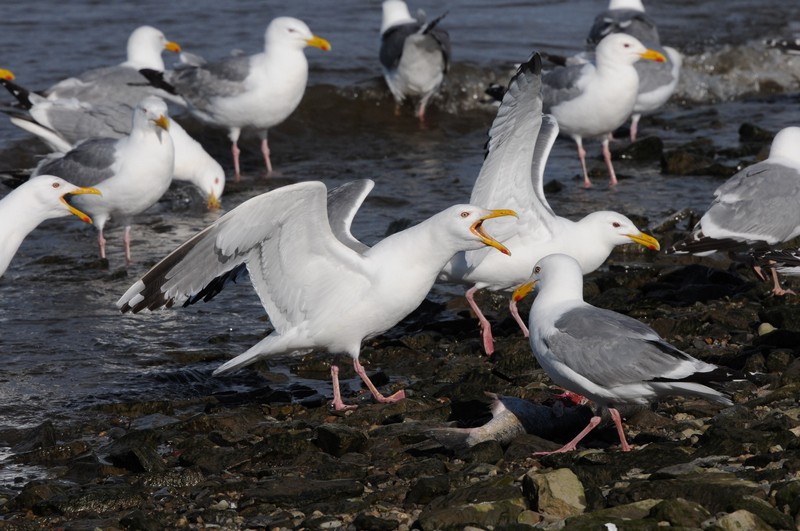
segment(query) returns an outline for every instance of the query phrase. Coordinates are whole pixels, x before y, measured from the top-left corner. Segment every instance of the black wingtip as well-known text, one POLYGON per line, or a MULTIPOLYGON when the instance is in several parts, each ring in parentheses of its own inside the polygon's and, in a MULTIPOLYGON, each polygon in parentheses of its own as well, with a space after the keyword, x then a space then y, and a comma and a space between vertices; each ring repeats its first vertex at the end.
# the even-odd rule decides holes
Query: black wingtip
POLYGON ((542 66, 542 58, 540 52, 534 51, 526 62, 521 65, 520 66, 517 72, 517 75, 523 72, 528 72, 532 73, 537 76, 541 74, 542 66))
POLYGON ((20 106, 27 110, 31 109, 33 105, 30 99, 30 91, 19 85, 9 80, 0 78, 0 83, 11 94, 17 99, 20 106))
POLYGON ((174 95, 178 95, 177 91, 173 85, 167 82, 164 78, 164 73, 160 71, 152 69, 140 69, 139 71, 146 79, 151 86, 163 90, 168 93, 174 95))
POLYGON ((444 19, 449 12, 449 10, 443 13, 429 23, 426 24, 423 33, 426 34, 433 30, 439 23, 443 19, 444 19))

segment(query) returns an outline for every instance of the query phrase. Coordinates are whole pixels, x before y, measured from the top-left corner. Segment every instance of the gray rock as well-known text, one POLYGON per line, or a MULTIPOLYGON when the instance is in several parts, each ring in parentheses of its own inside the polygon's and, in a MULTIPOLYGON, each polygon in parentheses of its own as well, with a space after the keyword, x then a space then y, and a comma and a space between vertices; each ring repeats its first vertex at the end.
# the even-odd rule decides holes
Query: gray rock
POLYGON ((317 428, 315 443, 325 452, 336 457, 340 457, 349 452, 360 452, 366 447, 368 440, 367 434, 362 431, 346 425, 338 424, 325 424, 317 428))
POLYGON ((583 513, 587 509, 586 497, 583 485, 576 475, 570 469, 562 468, 556 470, 540 472, 536 470, 527 472, 523 479, 523 492, 530 502, 533 509, 552 517, 561 519, 583 513))

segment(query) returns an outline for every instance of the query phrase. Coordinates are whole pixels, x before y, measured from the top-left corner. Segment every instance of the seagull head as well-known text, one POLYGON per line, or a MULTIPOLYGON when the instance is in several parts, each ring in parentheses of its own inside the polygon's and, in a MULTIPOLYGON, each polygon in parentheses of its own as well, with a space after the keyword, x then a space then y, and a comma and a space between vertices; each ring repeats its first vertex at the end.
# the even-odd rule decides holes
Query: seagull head
POLYGON ((416 19, 412 17, 406 3, 402 0, 385 0, 382 4, 382 17, 381 34, 391 27, 402 24, 413 23, 417 23, 416 19))
POLYGON ((535 288, 537 290, 547 289, 558 290, 566 297, 572 296, 582 298, 583 274, 580 265, 576 259, 568 255, 557 253, 546 256, 538 261, 533 268, 529 280, 517 287, 512 294, 512 298, 516 303, 522 299, 535 288), (558 286, 553 288, 548 286, 558 286))
POLYGON ((613 33, 603 38, 598 44, 596 48, 596 56, 598 64, 605 63, 617 63, 621 62, 631 64, 636 62, 641 59, 650 60, 663 63, 666 62, 665 56, 660 52, 646 48, 638 39, 629 35, 621 33, 613 33))
POLYGON ((792 166, 800 165, 800 127, 787 127, 778 132, 774 138, 771 145, 769 159, 787 159, 793 163, 792 166))
POLYGON ((172 52, 179 53, 181 49, 180 45, 172 41, 168 41, 163 32, 151 26, 140 26, 132 32, 128 40, 127 47, 127 61, 123 64, 138 69, 150 69, 162 72, 166 69, 161 54, 165 50, 172 52))
POLYGON ((76 186, 59 177, 51 175, 40 175, 30 179, 24 186, 32 190, 38 204, 42 205, 46 210, 46 217, 52 218, 63 216, 70 212, 86 223, 92 223, 92 218, 67 202, 67 196, 84 194, 103 195, 97 188, 85 188, 76 186))
POLYGON ((139 102, 133 112, 133 130, 145 130, 148 128, 154 128, 160 139, 163 131, 168 131, 169 127, 168 109, 166 103, 161 98, 154 96, 148 96, 139 102))
POLYGON ((274 46, 285 46, 294 47, 300 49, 310 46, 318 48, 324 51, 329 51, 331 47, 328 41, 313 34, 306 24, 301 20, 291 17, 279 17, 272 20, 268 26, 265 35, 265 43, 267 48, 274 46))
POLYGON ((627 217, 619 213, 611 211, 599 211, 589 214, 578 222, 584 227, 586 233, 596 241, 607 244, 609 251, 615 246, 632 243, 638 244, 655 251, 660 250, 660 243, 653 237, 644 233, 627 217))
POLYGON ((493 210, 487 209, 473 205, 456 205, 440 213, 447 220, 446 224, 451 234, 460 241, 468 240, 468 246, 459 245, 459 250, 472 250, 487 246, 493 247, 506 255, 510 255, 510 251, 502 244, 484 231, 483 224, 488 219, 510 216, 518 217, 514 211, 505 209, 493 210))

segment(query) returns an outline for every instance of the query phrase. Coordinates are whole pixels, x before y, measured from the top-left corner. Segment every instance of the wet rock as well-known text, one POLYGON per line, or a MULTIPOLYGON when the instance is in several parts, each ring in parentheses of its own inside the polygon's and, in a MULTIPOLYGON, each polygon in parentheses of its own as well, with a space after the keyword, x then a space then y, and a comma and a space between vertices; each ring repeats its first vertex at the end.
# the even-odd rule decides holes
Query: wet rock
POLYGON ((66 492, 70 486, 66 483, 61 481, 43 480, 29 481, 17 496, 13 499, 13 508, 18 510, 27 511, 31 510, 36 504, 48 499, 53 498, 66 492))
POLYGON ((38 426, 29 430, 25 430, 21 435, 21 441, 12 447, 12 451, 16 454, 28 452, 38 449, 56 446, 57 438, 54 427, 51 421, 46 421, 38 426))
POLYGON ((125 529, 129 531, 158 531, 164 527, 155 519, 148 516, 141 510, 136 510, 129 513, 120 519, 119 524, 125 529))
POLYGON ((428 504, 436 498, 447 494, 450 490, 451 485, 449 476, 444 474, 431 477, 422 477, 418 479, 407 493, 405 499, 405 504, 417 504, 421 505, 428 504))
POLYGON ((773 529, 757 516, 745 510, 739 510, 723 516, 717 519, 716 523, 716 527, 724 531, 772 531, 773 529))
POLYGON ((519 486, 514 485, 511 477, 502 477, 479 482, 463 488, 453 490, 448 494, 432 501, 420 514, 417 523, 422 530, 461 529, 468 525, 481 526, 501 526, 516 523, 518 515, 528 508, 519 486))
POLYGON ((49 515, 71 515, 90 512, 98 514, 107 513, 112 511, 131 510, 142 506, 146 499, 144 494, 127 485, 103 485, 90 490, 73 489, 34 504, 33 510, 36 514, 44 516, 49 515))
POLYGON ((398 528, 398 522, 393 520, 385 519, 370 515, 365 514, 361 514, 357 515, 353 522, 356 529, 366 531, 392 531, 398 528))
POLYGON ((161 457, 154 447, 149 445, 142 445, 127 448, 126 450, 116 449, 114 453, 109 454, 109 459, 115 466, 129 470, 133 472, 159 472, 165 470, 166 466, 161 457))
POLYGON ((800 515, 800 481, 796 480, 777 485, 773 490, 775 502, 778 509, 784 513, 789 514, 796 518, 800 515))
POLYGON ((661 162, 662 172, 667 174, 676 175, 700 175, 704 174, 706 169, 714 163, 714 150, 713 143, 709 140, 699 139, 674 149, 664 152, 661 162))
POLYGON ((702 523, 712 517, 711 513, 701 504, 694 502, 688 501, 682 498, 675 498, 677 499, 664 500, 657 504, 650 510, 649 517, 659 522, 669 522, 670 526, 693 528, 700 528, 702 523))
POLYGON ((89 444, 85 441, 72 441, 67 443, 44 447, 39 447, 33 450, 13 456, 13 461, 32 465, 48 465, 65 464, 75 457, 89 451, 89 444))
POLYGON ((325 452, 336 457, 340 457, 346 453, 351 452, 360 452, 366 447, 368 440, 368 436, 363 431, 344 425, 331 423, 319 426, 316 431, 316 436, 315 443, 325 452))
POLYGON ((653 136, 648 136, 628 145, 618 152, 614 154, 618 159, 629 160, 636 162, 643 162, 656 161, 660 160, 663 154, 663 142, 660 138, 653 136))
POLYGON ((570 517, 565 520, 565 529, 580 531, 582 530, 591 531, 606 529, 605 523, 621 524, 623 529, 628 529, 630 524, 639 523, 653 527, 658 524, 653 520, 644 521, 654 507, 660 503, 662 499, 646 499, 640 501, 595 511, 590 514, 579 515, 570 517))
POLYGON ((263 503, 278 504, 286 506, 296 505, 301 503, 305 504, 323 500, 333 500, 360 496, 363 492, 364 488, 360 482, 352 480, 332 480, 328 481, 291 477, 286 477, 279 479, 272 479, 260 482, 256 487, 244 489, 242 505, 247 505, 255 503, 263 503))
POLYGON ((523 491, 534 509, 551 517, 561 519, 583 513, 587 507, 586 498, 583 485, 578 478, 570 469, 562 468, 546 472, 528 471, 523 480, 523 491))
POLYGON ((767 501, 763 499, 750 496, 745 496, 735 504, 734 508, 738 510, 745 510, 756 516, 770 526, 776 529, 791 529, 794 524, 793 518, 787 514, 783 513, 774 507, 767 501))
POLYGON ((774 133, 751 123, 743 123, 739 128, 738 132, 740 142, 751 143, 770 144, 776 133, 774 133))

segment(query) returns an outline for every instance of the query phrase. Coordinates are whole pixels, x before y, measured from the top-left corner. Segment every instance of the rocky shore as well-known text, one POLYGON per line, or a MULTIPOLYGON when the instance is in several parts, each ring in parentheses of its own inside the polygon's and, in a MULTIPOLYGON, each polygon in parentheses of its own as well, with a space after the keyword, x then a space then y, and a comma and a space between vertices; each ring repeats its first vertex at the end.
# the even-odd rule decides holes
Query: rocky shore
MULTIPOLYGON (((632 452, 620 452, 613 426, 594 431, 577 452, 534 458, 533 452, 554 449, 570 437, 590 409, 561 401, 507 312, 505 298, 484 293, 481 306, 495 325, 496 353, 491 359, 483 355, 477 325, 462 297, 441 305, 428 302, 391 332, 366 343, 361 358, 376 383, 388 392, 405 387, 408 399, 388 406, 371 403, 368 392, 344 398, 360 407, 342 414, 329 411, 328 398, 303 385, 277 385, 266 365, 256 366, 253 377, 264 380, 260 391, 225 393, 191 400, 114 403, 87 412, 88 421, 78 424, 46 422, 34 429, 2 431, 0 437, 14 452, 0 467, 36 467, 45 479, 25 480, 0 487, 0 529, 141 530, 178 529, 438 530, 443 529, 504 529, 633 530, 661 528, 731 530, 796 529, 800 520, 800 311, 796 295, 776 299, 746 266, 720 257, 709 259, 664 255, 628 246, 614 252, 606 268, 586 277, 585 292, 588 302, 642 319, 678 347, 701 359, 759 375, 756 382, 731 382, 727 388, 736 405, 724 409, 696 399, 676 399, 624 412, 632 452), (525 421, 505 412, 492 418, 493 398, 486 391, 537 405, 535 412, 548 418, 542 433, 525 432, 525 421)), ((634 220, 642 226, 651 226, 664 247, 687 233, 692 213, 666 220, 634 220)), ((655 146, 664 163, 706 173, 712 157, 702 156, 703 145, 664 154, 655 146)), ((318 353, 287 361, 293 374, 326 380, 331 357, 318 353)), ((344 377, 353 377, 348 363, 342 363, 344 377)))
MULTIPOLYGON (((13 444, 14 455, 4 463, 41 467, 48 477, 0 488, 0 529, 356 529, 360 530, 447 529, 653 529, 664 526, 683 529, 795 529, 800 519, 800 340, 800 310, 794 296, 775 299, 745 266, 718 261, 710 265, 696 258, 657 255, 628 246, 612 256, 608 269, 588 276, 584 292, 591 303, 627 313, 649 323, 670 341, 699 358, 735 368, 763 373, 763 383, 731 382, 734 407, 722 409, 699 400, 674 399, 648 409, 628 411, 626 422, 633 452, 620 452, 612 426, 597 431, 578 452, 533 458, 534 451, 557 448, 569 433, 486 432, 468 444, 453 444, 441 433, 466 433, 441 428, 482 426, 491 419, 487 391, 550 406, 555 415, 576 412, 576 407, 559 405, 553 389, 510 317, 497 324, 497 351, 491 359, 482 354, 477 328, 461 298, 445 306, 427 303, 391 334, 367 342, 362 361, 385 388, 405 388, 410 398, 390 406, 370 403, 368 394, 348 397, 360 407, 343 415, 330 412, 323 397, 311 389, 272 390, 266 377, 262 391, 211 396, 187 402, 145 402, 110 404, 92 413, 94 420, 78 426, 46 422, 35 429, 0 434, 13 444), (441 322, 442 311, 459 317, 441 322)), ((295 374, 325 374, 330 357, 315 353, 289 362, 295 374)), ((486 295, 495 322, 505 317, 505 299, 486 295)), ((686 221, 656 234, 665 245, 682 234, 686 221)))

